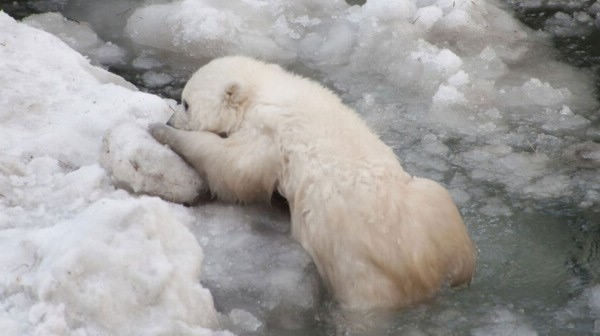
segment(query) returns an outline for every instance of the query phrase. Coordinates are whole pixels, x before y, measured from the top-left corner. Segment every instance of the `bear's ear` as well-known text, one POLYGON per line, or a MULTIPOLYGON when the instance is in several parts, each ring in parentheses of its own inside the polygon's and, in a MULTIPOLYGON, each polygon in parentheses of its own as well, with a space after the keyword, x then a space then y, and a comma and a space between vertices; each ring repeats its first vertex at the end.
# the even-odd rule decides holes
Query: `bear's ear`
POLYGON ((227 85, 225 89, 224 96, 224 101, 226 105, 232 108, 236 109, 240 108, 244 106, 248 103, 250 96, 249 92, 243 89, 239 83, 234 82, 227 85))

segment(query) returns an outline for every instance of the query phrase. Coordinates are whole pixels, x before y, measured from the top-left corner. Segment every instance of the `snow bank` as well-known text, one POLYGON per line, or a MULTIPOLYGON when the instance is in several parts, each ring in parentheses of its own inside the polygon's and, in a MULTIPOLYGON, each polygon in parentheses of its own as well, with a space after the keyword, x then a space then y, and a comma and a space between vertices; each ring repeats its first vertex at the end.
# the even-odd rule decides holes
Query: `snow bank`
POLYGON ((9 249, 2 254, 0 264, 8 271, 2 275, 4 313, 1 319, 19 323, 15 335, 30 334, 108 334, 112 335, 209 334, 203 327, 217 327, 217 320, 210 293, 197 282, 203 253, 191 234, 163 203, 150 199, 136 200, 102 197, 68 220, 47 223, 47 227, 16 228, 2 231, 0 235, 3 247, 9 249))
POLYGON ((166 335, 208 335, 219 334, 207 329, 219 326, 210 292, 198 283, 203 251, 185 225, 193 219, 165 202, 147 197, 135 198, 113 187, 105 171, 98 166, 102 137, 106 130, 125 121, 146 125, 150 122, 165 121, 170 112, 167 102, 157 97, 135 91, 132 86, 120 78, 89 64, 87 60, 55 37, 14 21, 4 13, 0 13, 0 81, 11 85, 0 86, 0 134, 0 270, 0 329, 4 335, 166 335))

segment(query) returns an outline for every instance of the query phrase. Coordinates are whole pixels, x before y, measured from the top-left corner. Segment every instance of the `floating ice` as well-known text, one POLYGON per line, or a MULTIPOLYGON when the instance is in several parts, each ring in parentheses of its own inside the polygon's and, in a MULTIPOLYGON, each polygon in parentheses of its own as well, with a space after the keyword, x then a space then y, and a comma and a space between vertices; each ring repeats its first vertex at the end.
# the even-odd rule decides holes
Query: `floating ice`
POLYGON ((159 72, 152 71, 148 71, 143 74, 142 79, 144 83, 147 87, 155 88, 156 87, 161 87, 167 85, 173 81, 173 77, 168 74, 159 72))
POLYGON ((232 309, 228 316, 234 326, 240 329, 240 331, 255 332, 262 326, 262 322, 261 322, 249 312, 239 309, 232 309))
POLYGON ((511 335, 534 336, 539 334, 527 324, 521 321, 519 317, 506 309, 498 309, 490 314, 488 326, 477 328, 471 331, 473 336, 507 336, 511 335))
POLYGON ((557 12, 554 16, 545 21, 545 29, 554 35, 562 37, 574 37, 587 35, 591 33, 594 23, 591 17, 586 12, 576 12, 572 15, 562 12, 557 12))
POLYGON ((135 58, 132 62, 132 66, 138 69, 148 70, 154 68, 161 66, 162 64, 159 60, 151 55, 142 53, 142 54, 135 58))
POLYGON ((107 65, 121 64, 125 62, 126 52, 118 46, 110 42, 103 42, 97 35, 86 23, 81 23, 69 20, 64 17, 59 13, 46 13, 42 14, 33 14, 22 21, 33 27, 41 29, 51 33, 57 36, 71 47, 81 53, 91 58, 93 62, 100 64, 107 65))
POLYGON ((532 105, 549 106, 555 106, 567 102, 571 95, 571 93, 567 88, 555 89, 549 83, 543 82, 536 78, 532 78, 519 87, 514 87, 501 91, 502 98, 508 106, 520 106, 524 105, 528 106, 532 105))
POLYGON ((600 143, 590 142, 579 143, 571 146, 565 149, 564 156, 570 163, 580 167, 591 168, 596 168, 600 167, 600 143))
POLYGON ((435 6, 425 6, 427 7, 422 7, 417 10, 413 22, 420 26, 426 30, 429 30, 439 19, 443 17, 443 11, 439 7, 435 6))

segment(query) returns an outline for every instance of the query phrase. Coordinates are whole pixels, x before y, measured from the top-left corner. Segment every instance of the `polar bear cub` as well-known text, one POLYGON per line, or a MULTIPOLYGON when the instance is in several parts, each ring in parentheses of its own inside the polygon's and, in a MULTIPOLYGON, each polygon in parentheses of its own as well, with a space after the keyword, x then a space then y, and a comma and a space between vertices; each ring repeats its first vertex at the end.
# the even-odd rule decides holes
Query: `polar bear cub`
POLYGON ((470 283, 475 265, 475 249, 460 215, 447 190, 434 181, 411 176, 404 171, 392 150, 381 141, 351 109, 345 106, 335 94, 313 81, 287 72, 277 65, 264 63, 250 58, 236 56, 216 59, 199 69, 191 78, 183 90, 182 99, 184 111, 175 113, 166 125, 152 125, 150 131, 158 141, 169 146, 191 164, 207 182, 212 193, 222 200, 242 202, 269 200, 276 190, 288 200, 291 214, 291 234, 312 257, 323 280, 343 307, 350 309, 399 308, 432 297, 446 282, 453 286, 470 283))

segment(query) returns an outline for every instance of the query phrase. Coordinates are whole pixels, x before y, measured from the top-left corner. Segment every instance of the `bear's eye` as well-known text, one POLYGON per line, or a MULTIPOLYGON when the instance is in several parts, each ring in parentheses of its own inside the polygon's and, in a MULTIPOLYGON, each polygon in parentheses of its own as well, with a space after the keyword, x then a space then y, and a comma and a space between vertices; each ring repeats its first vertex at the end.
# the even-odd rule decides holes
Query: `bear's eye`
POLYGON ((183 100, 183 106, 185 111, 188 111, 189 106, 186 100, 183 100))

